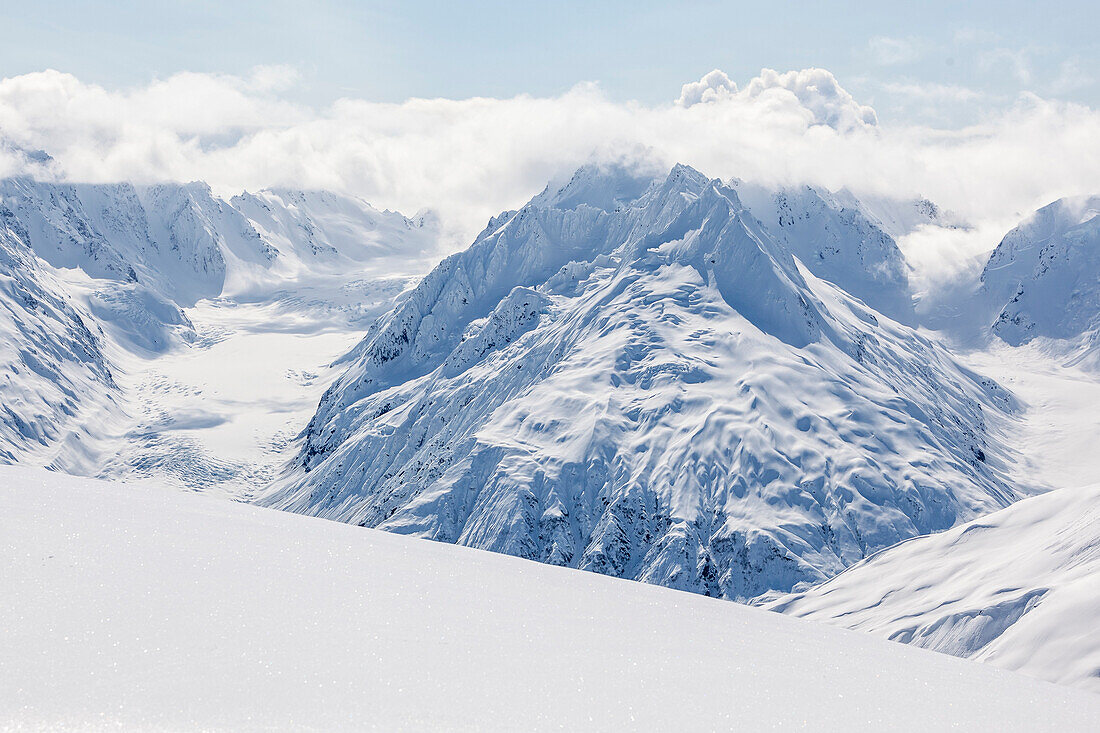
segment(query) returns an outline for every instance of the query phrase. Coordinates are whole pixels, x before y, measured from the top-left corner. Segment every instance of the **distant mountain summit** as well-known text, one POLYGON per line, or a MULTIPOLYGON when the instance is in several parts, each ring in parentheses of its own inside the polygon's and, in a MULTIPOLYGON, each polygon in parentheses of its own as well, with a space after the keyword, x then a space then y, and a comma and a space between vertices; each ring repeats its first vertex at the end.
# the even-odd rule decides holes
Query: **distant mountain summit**
POLYGON ((871 302, 908 313, 905 264, 891 238, 865 216, 811 190, 777 198, 756 211, 778 218, 762 224, 731 187, 682 165, 658 177, 588 166, 561 187, 549 188, 521 209, 495 217, 467 250, 447 258, 373 325, 345 361, 348 369, 325 394, 286 473, 260 500, 271 506, 734 599, 746 599, 830 577, 875 550, 1005 506, 1022 495, 1001 482, 1006 458, 1000 427, 1015 403, 998 385, 961 367, 939 345, 871 308, 871 302))
POLYGON ((995 334, 1011 345, 1020 345, 1036 338, 1069 339, 1095 333, 1100 325, 1100 196, 1061 199, 1040 209, 1007 234, 991 255, 981 275, 981 296, 993 316, 991 327, 995 334))
POLYGON ((833 194, 810 187, 770 189, 736 181, 731 184, 746 207, 768 230, 771 235, 781 243, 818 277, 837 284, 879 312, 911 325, 914 318, 913 299, 909 282, 909 268, 894 239, 854 197, 846 194, 833 194))

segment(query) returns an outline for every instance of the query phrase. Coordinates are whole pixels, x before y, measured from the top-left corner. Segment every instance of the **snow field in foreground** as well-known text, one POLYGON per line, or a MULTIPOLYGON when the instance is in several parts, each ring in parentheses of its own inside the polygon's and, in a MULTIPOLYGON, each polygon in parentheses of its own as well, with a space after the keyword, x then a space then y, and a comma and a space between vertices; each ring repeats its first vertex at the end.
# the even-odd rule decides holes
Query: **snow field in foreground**
POLYGON ((0 651, 0 728, 235 728, 667 729, 794 727, 830 729, 1090 730, 1100 715, 1100 697, 864 635, 699 596, 167 489, 135 488, 19 467, 0 467, 0 651))

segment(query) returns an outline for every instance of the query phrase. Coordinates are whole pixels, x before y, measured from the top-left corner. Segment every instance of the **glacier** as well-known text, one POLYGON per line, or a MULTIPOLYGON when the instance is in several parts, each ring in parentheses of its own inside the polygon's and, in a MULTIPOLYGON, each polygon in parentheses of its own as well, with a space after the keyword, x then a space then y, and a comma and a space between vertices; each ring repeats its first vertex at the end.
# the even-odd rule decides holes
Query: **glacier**
POLYGON ((437 223, 427 211, 415 218, 376 209, 359 199, 324 192, 274 189, 222 198, 203 183, 115 184, 68 183, 20 178, 0 179, 0 213, 10 297, 3 299, 13 336, 0 367, 7 380, 0 460, 36 463, 86 475, 164 481, 192 489, 222 488, 241 497, 272 475, 286 445, 308 417, 327 380, 325 367, 353 344, 347 334, 365 326, 409 282, 435 247, 437 223))

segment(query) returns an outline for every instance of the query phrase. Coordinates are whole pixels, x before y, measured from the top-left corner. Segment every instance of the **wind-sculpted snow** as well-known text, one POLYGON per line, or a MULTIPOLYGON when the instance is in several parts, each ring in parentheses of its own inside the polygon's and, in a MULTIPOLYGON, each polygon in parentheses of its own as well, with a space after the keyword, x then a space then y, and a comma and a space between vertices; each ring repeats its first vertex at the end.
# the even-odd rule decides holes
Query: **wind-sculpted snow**
POLYGON ((982 661, 1059 682, 1100 691, 1100 644, 1095 625, 1100 615, 1100 485, 1054 490, 941 534, 918 538, 880 553, 819 587, 773 603, 773 610, 866 631, 894 640, 982 661))
MULTIPOLYGON (((286 509, 729 598, 743 599, 828 578, 877 549, 1004 507, 1022 495, 1000 480, 1008 455, 998 436, 1016 402, 997 385, 962 368, 935 342, 875 312, 809 272, 741 204, 734 189, 679 165, 666 178, 640 180, 623 172, 583 169, 561 190, 548 189, 521 210, 495 218, 469 249, 445 260, 370 330, 347 358, 348 370, 328 389, 302 439, 301 455, 261 501, 286 509)), ((829 230, 844 234, 837 242, 859 241, 865 252, 890 252, 878 230, 829 210, 829 230)))
POLYGON ((992 331, 1010 345, 1019 345, 1040 337, 1055 339, 1072 339, 1084 335, 1094 335, 1100 325, 1100 233, 1100 197, 1062 199, 1042 208, 1006 235, 992 254, 981 276, 981 295, 992 311, 992 331))
POLYGON ((106 406, 115 392, 115 381, 102 350, 102 335, 92 330, 57 280, 41 266, 26 244, 27 232, 11 210, 0 204, 0 334, 0 395, 0 462, 12 462, 32 454, 42 454, 42 462, 50 463, 48 449, 100 407, 106 406))

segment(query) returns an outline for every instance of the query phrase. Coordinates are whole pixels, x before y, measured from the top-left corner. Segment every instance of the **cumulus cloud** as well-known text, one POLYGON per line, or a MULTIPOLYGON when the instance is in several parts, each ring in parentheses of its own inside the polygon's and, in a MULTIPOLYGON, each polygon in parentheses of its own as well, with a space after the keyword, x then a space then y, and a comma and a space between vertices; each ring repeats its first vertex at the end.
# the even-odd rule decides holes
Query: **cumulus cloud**
POLYGON ((865 126, 874 126, 877 122, 876 114, 871 107, 859 104, 837 81, 831 73, 823 69, 812 68, 798 71, 790 71, 782 74, 770 69, 763 69, 759 77, 753 78, 744 91, 745 97, 758 103, 769 104, 774 100, 783 100, 785 94, 793 98, 804 109, 812 115, 812 124, 825 125, 842 131, 846 131, 865 126))
POLYGON ((684 84, 676 104, 683 107, 688 107, 701 103, 717 102, 728 98, 737 92, 737 86, 722 70, 715 69, 705 75, 698 81, 684 84))
POLYGON ((741 108, 755 106, 765 113, 778 118, 788 116, 802 118, 798 122, 813 125, 825 125, 841 130, 877 123, 873 109, 860 104, 841 86, 830 72, 822 69, 809 69, 781 73, 766 68, 742 90, 722 71, 715 69, 702 77, 699 81, 683 85, 680 96, 676 101, 677 106, 687 108, 700 104, 730 103, 741 108))
POLYGON ((2 176, 21 171, 85 181, 205 180, 222 193, 272 186, 330 189, 363 197, 376 205, 412 213, 422 208, 434 208, 448 227, 450 247, 462 247, 492 214, 518 206, 553 180, 592 160, 642 159, 661 167, 682 161, 716 177, 739 177, 767 184, 811 184, 877 195, 926 196, 972 221, 1007 221, 1061 195, 1100 191, 1100 114, 1087 107, 1027 95, 981 124, 959 130, 940 130, 918 125, 877 125, 874 111, 853 98, 828 71, 814 69, 782 73, 766 70, 740 87, 722 73, 710 73, 673 103, 652 106, 612 100, 595 85, 586 83, 555 97, 412 99, 396 105, 346 98, 320 110, 289 102, 281 91, 296 81, 293 72, 275 69, 244 76, 180 74, 133 89, 109 90, 54 70, 0 80, 0 168, 2 176), (47 150, 52 162, 27 151, 47 150))

